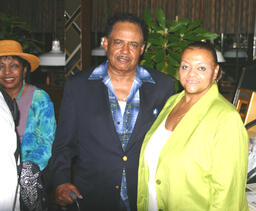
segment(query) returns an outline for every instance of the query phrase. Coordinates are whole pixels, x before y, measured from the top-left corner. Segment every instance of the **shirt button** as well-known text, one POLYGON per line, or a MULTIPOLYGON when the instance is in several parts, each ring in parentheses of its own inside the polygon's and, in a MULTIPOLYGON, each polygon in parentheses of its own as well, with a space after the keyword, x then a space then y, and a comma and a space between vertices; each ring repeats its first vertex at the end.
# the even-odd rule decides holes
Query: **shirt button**
POLYGON ((128 160, 127 156, 123 156, 122 160, 123 158, 123 161, 127 162, 126 161, 128 160))
POLYGON ((160 180, 156 180, 156 184, 160 185, 161 183, 161 181, 160 180))
POLYGON ((118 184, 117 186, 116 184, 115 189, 118 190, 119 188, 118 184))

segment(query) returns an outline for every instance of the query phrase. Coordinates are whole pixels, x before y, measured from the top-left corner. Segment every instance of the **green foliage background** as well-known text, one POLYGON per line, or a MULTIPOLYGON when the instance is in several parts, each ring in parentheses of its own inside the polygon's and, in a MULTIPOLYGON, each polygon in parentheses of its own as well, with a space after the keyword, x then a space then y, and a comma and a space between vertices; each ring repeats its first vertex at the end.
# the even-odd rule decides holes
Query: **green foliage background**
POLYGON ((188 19, 183 19, 172 21, 167 20, 164 13, 162 9, 157 8, 156 13, 156 20, 154 21, 151 11, 148 9, 146 9, 144 15, 144 19, 148 27, 149 32, 147 42, 143 56, 141 61, 141 65, 152 68, 165 73, 171 76, 175 79, 176 83, 175 84, 176 90, 178 89, 178 85, 177 76, 179 65, 181 53, 187 45, 196 41, 207 40, 214 40, 219 36, 215 33, 209 32, 205 30, 201 27, 201 21, 197 20, 191 23, 188 19))
POLYGON ((42 43, 32 38, 32 31, 30 27, 27 23, 22 21, 17 17, 8 16, 7 14, 3 13, 0 12, 0 40, 15 40, 21 43, 23 47, 24 52, 32 52, 36 49, 38 49, 38 45, 42 43))

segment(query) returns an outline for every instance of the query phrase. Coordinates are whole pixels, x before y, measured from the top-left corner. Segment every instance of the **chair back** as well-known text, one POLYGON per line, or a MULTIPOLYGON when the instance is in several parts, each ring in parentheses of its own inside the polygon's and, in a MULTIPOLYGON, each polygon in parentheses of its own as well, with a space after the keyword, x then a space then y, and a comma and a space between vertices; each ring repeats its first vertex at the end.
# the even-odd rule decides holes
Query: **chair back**
POLYGON ((241 76, 240 76, 233 100, 233 103, 236 107, 241 116, 241 117, 244 122, 244 124, 246 124, 256 119, 256 64, 252 64, 242 68, 241 76))

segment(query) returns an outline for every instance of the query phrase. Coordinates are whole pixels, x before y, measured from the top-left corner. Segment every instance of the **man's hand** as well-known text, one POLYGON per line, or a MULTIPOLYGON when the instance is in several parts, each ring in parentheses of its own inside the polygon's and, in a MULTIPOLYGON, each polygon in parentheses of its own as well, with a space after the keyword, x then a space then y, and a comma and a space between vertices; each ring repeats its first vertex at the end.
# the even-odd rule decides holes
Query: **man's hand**
POLYGON ((69 183, 59 185, 56 189, 55 198, 57 203, 63 206, 74 203, 74 202, 70 196, 70 192, 74 192, 79 199, 83 199, 82 195, 79 192, 77 188, 73 185, 69 183))

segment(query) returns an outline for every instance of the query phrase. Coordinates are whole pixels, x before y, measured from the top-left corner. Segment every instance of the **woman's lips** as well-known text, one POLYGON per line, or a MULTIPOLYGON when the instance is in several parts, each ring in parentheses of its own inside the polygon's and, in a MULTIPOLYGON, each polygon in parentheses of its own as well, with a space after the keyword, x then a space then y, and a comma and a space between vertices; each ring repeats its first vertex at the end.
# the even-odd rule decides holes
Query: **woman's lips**
POLYGON ((6 83, 11 83, 15 81, 15 78, 11 77, 12 78, 5 78, 2 80, 6 83))
POLYGON ((187 80, 187 82, 186 80, 187 84, 192 84, 192 85, 200 83, 198 81, 192 80, 187 80))

